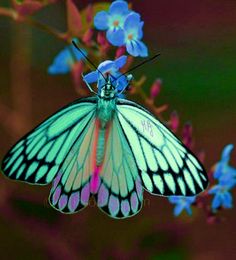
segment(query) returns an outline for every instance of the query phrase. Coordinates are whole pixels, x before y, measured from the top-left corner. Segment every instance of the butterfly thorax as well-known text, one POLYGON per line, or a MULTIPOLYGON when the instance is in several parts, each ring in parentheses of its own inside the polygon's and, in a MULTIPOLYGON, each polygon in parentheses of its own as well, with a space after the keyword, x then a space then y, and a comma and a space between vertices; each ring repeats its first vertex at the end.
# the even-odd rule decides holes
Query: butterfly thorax
POLYGON ((116 105, 116 91, 114 86, 109 81, 101 88, 100 95, 98 96, 97 109, 97 116, 99 119, 101 123, 101 127, 104 128, 105 128, 107 124, 113 117, 116 105))

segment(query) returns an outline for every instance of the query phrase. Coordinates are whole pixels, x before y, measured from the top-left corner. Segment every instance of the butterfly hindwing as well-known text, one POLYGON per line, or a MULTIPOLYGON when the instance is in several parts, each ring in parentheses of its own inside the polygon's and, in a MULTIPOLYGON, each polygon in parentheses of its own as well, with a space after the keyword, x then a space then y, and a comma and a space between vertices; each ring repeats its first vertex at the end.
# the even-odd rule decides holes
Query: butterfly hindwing
POLYGON ((94 171, 94 165, 95 151, 94 146, 96 142, 96 133, 95 114, 90 119, 85 125, 81 126, 83 130, 79 134, 70 151, 67 155, 61 167, 60 166, 60 171, 53 184, 50 194, 49 201, 52 206, 58 210, 64 213, 74 213, 82 209, 88 205, 91 192, 90 191, 90 182, 91 176, 94 171))
POLYGON ((83 125, 86 125, 94 115, 96 106, 96 98, 84 98, 76 101, 63 108, 46 120, 25 136, 15 145, 9 151, 4 158, 1 167, 3 173, 9 178, 26 182, 33 184, 39 184, 43 185, 51 182, 59 171, 60 167, 71 147, 80 133, 83 129, 83 125))
POLYGON ((150 192, 150 193, 165 196, 173 195, 192 196, 204 190, 208 184, 207 174, 201 164, 187 147, 184 146, 178 138, 159 121, 145 109, 133 102, 127 100, 119 99, 117 106, 117 113, 120 124, 128 141, 137 164, 144 188, 150 192))
POLYGON ((113 218, 125 218, 137 214, 141 208, 143 199, 143 189, 134 157, 116 115, 115 116, 109 128, 106 144, 104 160, 99 175, 101 179, 100 184, 95 197, 99 208, 113 218))

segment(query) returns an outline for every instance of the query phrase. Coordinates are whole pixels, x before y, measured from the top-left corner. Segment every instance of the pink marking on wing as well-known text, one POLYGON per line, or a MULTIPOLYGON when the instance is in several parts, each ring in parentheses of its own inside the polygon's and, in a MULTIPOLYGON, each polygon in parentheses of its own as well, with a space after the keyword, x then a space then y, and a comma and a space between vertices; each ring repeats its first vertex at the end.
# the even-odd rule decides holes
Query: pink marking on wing
POLYGON ((100 185, 101 180, 100 179, 99 175, 100 171, 100 167, 98 166, 96 166, 95 169, 94 173, 92 175, 90 182, 90 189, 91 193, 95 193, 93 194, 97 193, 98 189, 100 185))

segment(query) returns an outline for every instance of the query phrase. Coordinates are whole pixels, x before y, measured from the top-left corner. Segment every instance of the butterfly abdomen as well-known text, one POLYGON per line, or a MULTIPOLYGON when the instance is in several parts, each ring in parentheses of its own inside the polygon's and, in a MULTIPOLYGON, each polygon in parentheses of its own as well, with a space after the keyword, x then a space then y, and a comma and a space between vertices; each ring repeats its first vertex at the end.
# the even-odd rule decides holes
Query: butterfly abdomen
POLYGON ((105 138, 106 128, 100 128, 98 134, 97 146, 96 153, 96 164, 97 166, 101 165, 104 157, 105 145, 105 138))

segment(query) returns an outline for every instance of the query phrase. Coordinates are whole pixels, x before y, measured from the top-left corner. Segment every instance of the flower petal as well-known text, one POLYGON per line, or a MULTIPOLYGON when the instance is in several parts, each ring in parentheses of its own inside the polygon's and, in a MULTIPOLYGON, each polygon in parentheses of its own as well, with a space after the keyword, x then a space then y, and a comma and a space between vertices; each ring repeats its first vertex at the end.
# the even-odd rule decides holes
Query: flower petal
POLYGON ((119 1, 114 1, 111 5, 109 11, 111 15, 114 14, 124 15, 128 14, 129 10, 128 7, 128 3, 126 1, 122 1, 118 0, 119 1))
POLYGON ((138 40, 142 39, 143 35, 143 28, 144 22, 140 22, 138 29, 138 39, 137 37, 138 40))
POLYGON ((123 29, 115 29, 111 30, 108 30, 106 34, 106 36, 108 40, 112 45, 116 46, 120 46, 124 45, 124 40, 125 38, 123 29))
POLYGON ((99 64, 98 68, 101 72, 105 73, 109 71, 115 66, 114 62, 110 60, 107 60, 105 61, 100 64, 99 64))
POLYGON ((89 73, 85 75, 84 74, 83 80, 87 82, 88 83, 93 83, 97 81, 98 79, 98 73, 97 71, 93 71, 89 73))
POLYGON ((228 144, 223 150, 222 154, 221 161, 225 161, 223 162, 228 163, 230 159, 230 155, 234 147, 233 144, 228 144))
POLYGON ((225 208, 232 208, 232 196, 229 192, 225 192, 223 198, 223 203, 222 203, 225 208))
POLYGON ((208 192, 208 194, 215 194, 220 191, 221 187, 221 185, 214 185, 208 192))
POLYGON ((114 61, 115 65, 119 70, 121 68, 126 64, 127 60, 127 56, 124 55, 118 58, 114 61))
POLYGON ((148 56, 148 50, 146 46, 143 42, 137 40, 135 41, 128 41, 126 45, 127 51, 129 54, 135 57, 139 56, 144 57, 148 56))
POLYGON ((188 215, 192 215, 192 210, 190 205, 185 205, 185 209, 188 214, 188 215))
POLYGON ((183 204, 177 204, 174 209, 174 215, 176 216, 180 215, 181 211, 182 212, 185 207, 185 205, 183 204))
POLYGON ((129 33, 130 32, 137 32, 140 25, 140 15, 137 13, 135 12, 133 12, 129 14, 126 19, 124 25, 124 30, 129 33))
POLYGON ((115 79, 112 83, 115 87, 116 85, 116 87, 119 92, 123 90, 123 89, 127 87, 128 83, 127 79, 125 75, 121 76, 122 74, 120 72, 116 73, 115 75, 112 75, 116 78, 118 78, 117 80, 115 79))
POLYGON ((49 66, 48 71, 49 74, 65 74, 69 72, 73 63, 73 57, 72 55, 66 47, 65 49, 64 49, 58 53, 56 57, 54 58, 53 63, 49 66))
POLYGON ((175 204, 175 203, 179 203, 182 198, 180 197, 182 196, 171 196, 169 197, 168 198, 169 202, 175 204))
POLYGON ((186 197, 186 202, 188 202, 188 204, 191 204, 195 202, 196 198, 196 196, 191 196, 193 197, 186 197))
POLYGON ((219 179, 222 175, 223 173, 224 163, 220 162, 216 164, 215 169, 213 176, 215 179, 219 179))
POLYGON ((99 11, 101 12, 98 12, 94 18, 94 26, 99 30, 107 30, 108 28, 108 16, 107 12, 103 11, 99 11))
POLYGON ((214 197, 212 203, 211 207, 214 209, 216 209, 220 206, 222 202, 221 195, 217 193, 214 197))

